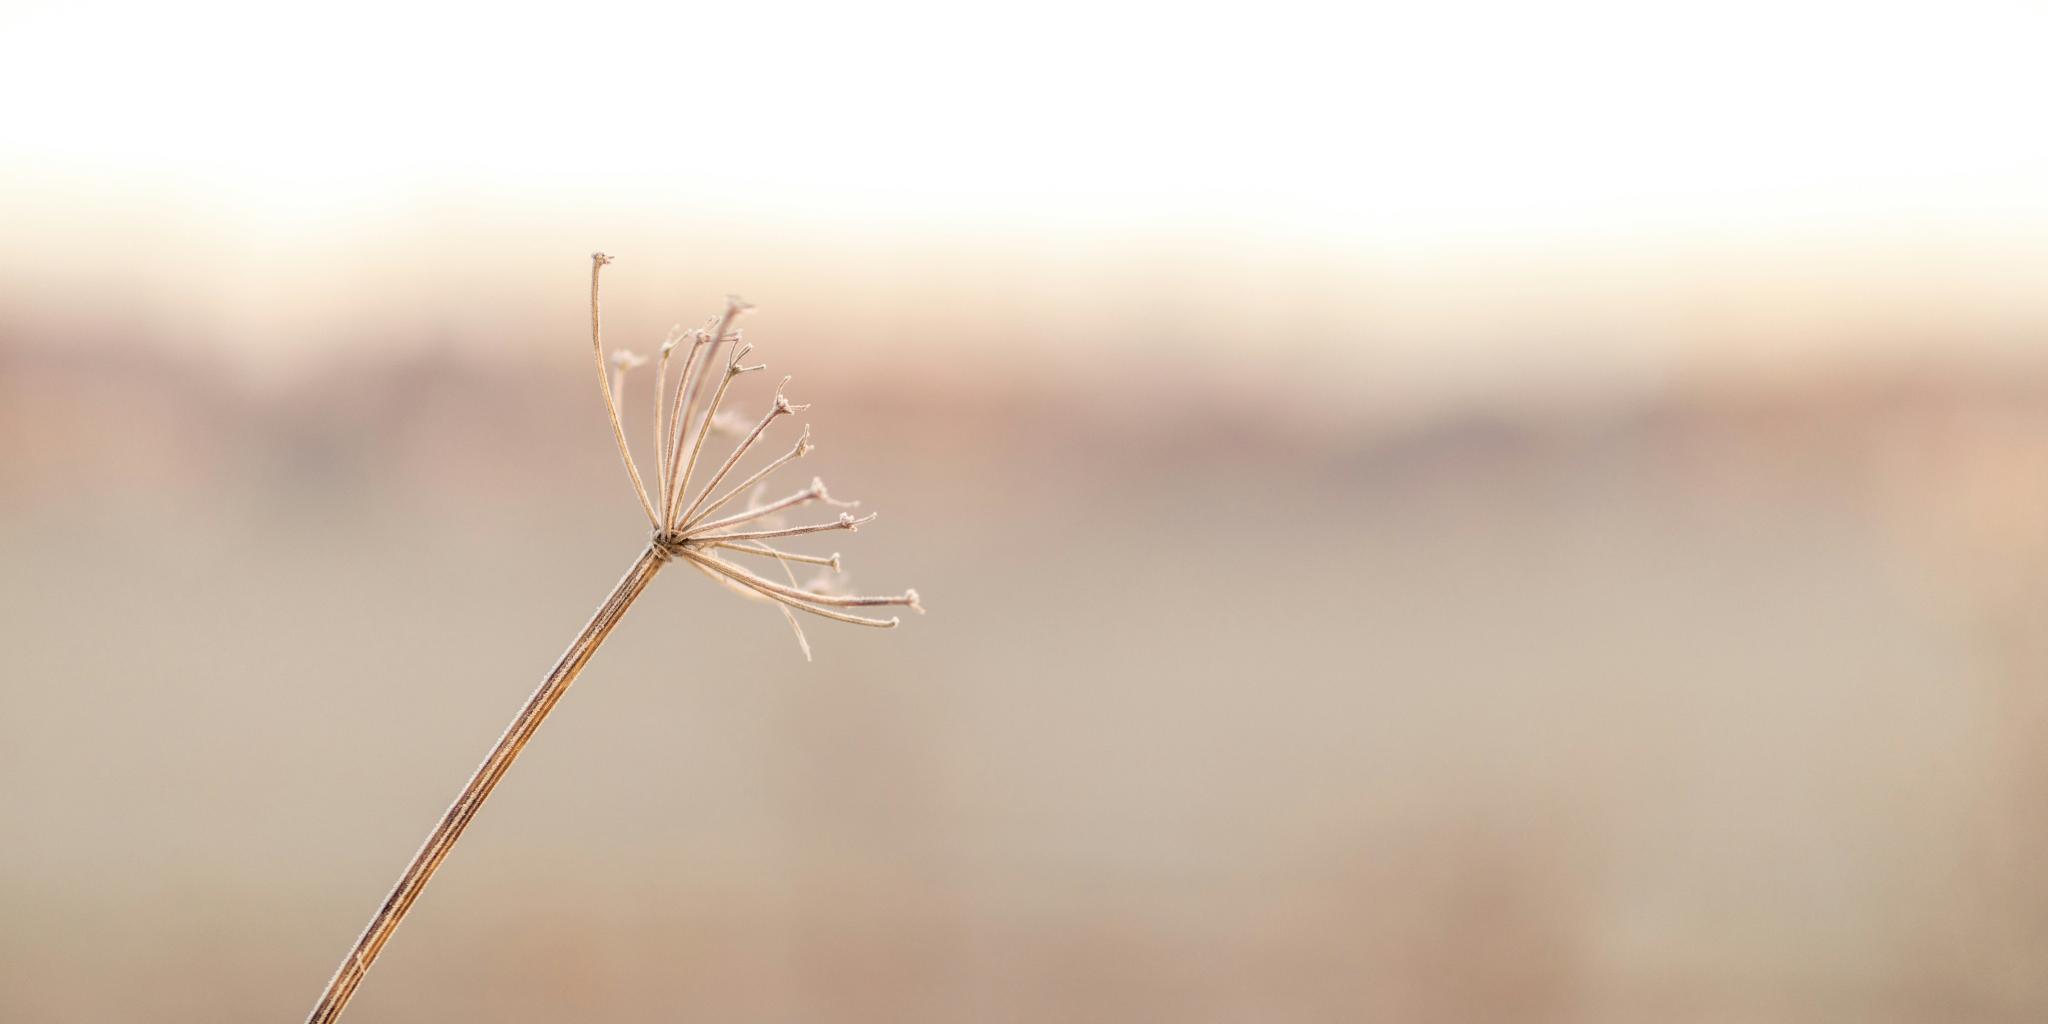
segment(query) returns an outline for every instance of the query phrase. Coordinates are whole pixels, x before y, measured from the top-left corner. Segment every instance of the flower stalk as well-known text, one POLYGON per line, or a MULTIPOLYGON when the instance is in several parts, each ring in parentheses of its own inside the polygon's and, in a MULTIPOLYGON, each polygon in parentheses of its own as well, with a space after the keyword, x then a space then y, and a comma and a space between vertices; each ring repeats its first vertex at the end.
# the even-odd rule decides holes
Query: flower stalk
POLYGON ((366 972, 466 827, 578 674, 669 558, 651 544, 628 570, 510 724, 440 819, 336 972, 309 1018, 309 1024, 325 1024, 338 1018, 366 972))
POLYGON ((898 595, 850 596, 822 583, 798 587, 790 563, 816 564, 840 572, 839 556, 806 555, 752 542, 856 528, 874 518, 842 514, 830 523, 782 528, 772 522, 783 511, 815 503, 844 507, 855 504, 830 498, 821 480, 786 498, 714 519, 710 517, 777 469, 811 451, 808 426, 791 450, 715 498, 714 492, 776 420, 808 407, 791 404, 778 385, 769 409, 692 498, 689 484, 706 442, 717 427, 721 405, 735 377, 764 367, 741 364, 751 350, 730 327, 750 306, 732 297, 712 328, 687 335, 672 332, 659 353, 653 402, 655 472, 652 489, 638 469, 624 427, 620 404, 627 372, 649 361, 628 351, 615 352, 608 363, 602 344, 599 296, 600 274, 610 257, 593 253, 591 284, 592 347, 612 433, 637 499, 653 530, 648 544, 523 707, 440 819, 330 980, 308 1020, 310 1024, 327 1024, 339 1018, 365 974, 476 813, 579 673, 664 565, 679 558, 736 593, 777 604, 808 659, 811 651, 794 611, 850 624, 893 629, 900 621, 849 614, 837 608, 898 605, 924 611, 914 589, 898 595), (716 556, 720 549, 776 560, 791 581, 787 587, 716 556), (687 337, 691 340, 672 391, 666 380, 670 351, 687 337), (718 349, 731 344, 724 366, 717 365, 718 349), (742 524, 765 527, 735 532, 742 524))

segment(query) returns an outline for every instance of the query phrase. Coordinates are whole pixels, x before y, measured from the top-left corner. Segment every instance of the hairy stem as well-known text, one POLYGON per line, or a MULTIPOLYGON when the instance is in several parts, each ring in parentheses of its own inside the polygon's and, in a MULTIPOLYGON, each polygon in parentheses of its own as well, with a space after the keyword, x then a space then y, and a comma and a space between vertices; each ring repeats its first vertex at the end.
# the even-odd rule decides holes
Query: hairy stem
POLYGON ((337 1020, 366 971, 475 814, 576 676, 666 562, 669 555, 652 545, 633 564, 530 698, 451 804, 339 967, 310 1016, 308 1024, 323 1024, 337 1020))

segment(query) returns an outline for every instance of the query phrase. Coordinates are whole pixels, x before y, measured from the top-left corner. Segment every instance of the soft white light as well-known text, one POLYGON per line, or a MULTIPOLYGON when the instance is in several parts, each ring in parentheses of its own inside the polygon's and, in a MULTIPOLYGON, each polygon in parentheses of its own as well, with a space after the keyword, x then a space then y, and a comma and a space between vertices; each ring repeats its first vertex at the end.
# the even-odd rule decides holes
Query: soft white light
POLYGON ((805 215, 1102 223, 1170 219, 1357 239, 1590 233, 1931 216, 1989 221, 2047 212, 2048 138, 2037 129, 2048 23, 2036 4, 1928 6, 1898 14, 1865 3, 1260 5, 1224 11, 1186 4, 630 5, 591 9, 407 3, 171 5, 49 4, 0 19, 0 175, 101 177, 269 218, 344 218, 408 194, 493 191, 642 203, 728 204, 805 215))

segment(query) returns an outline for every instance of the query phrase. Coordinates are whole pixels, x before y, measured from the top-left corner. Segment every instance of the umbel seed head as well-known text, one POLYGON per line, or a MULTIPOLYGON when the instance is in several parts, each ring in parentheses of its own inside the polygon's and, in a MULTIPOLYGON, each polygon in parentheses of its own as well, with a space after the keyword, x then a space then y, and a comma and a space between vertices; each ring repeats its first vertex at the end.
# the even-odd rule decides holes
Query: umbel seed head
POLYGON ((782 513, 816 504, 848 508, 860 503, 831 498, 821 478, 814 477, 809 487, 772 501, 746 501, 739 511, 719 514, 785 465, 812 452, 809 426, 805 425, 791 448, 735 484, 726 481, 778 419, 810 406, 792 403, 783 393, 791 378, 782 378, 765 413, 752 423, 721 412, 732 380, 764 366, 742 364, 753 347, 740 342, 734 321, 754 306, 728 294, 724 312, 705 329, 688 332, 673 330, 660 346, 654 399, 655 469, 651 491, 627 442, 621 409, 626 374, 651 360, 623 349, 614 353, 608 366, 602 345, 599 294, 600 270, 612 260, 601 252, 592 254, 592 335, 602 392, 620 454, 637 497, 653 529, 652 547, 665 559, 682 559, 729 590, 778 605, 808 659, 809 647, 795 612, 857 625, 893 629, 900 620, 867 617, 842 609, 897 605, 924 612, 915 589, 896 595, 847 595, 825 586, 798 586, 792 563, 814 564, 841 573, 840 555, 813 556, 768 544, 836 530, 854 532, 877 517, 842 512, 829 522, 784 527, 779 524, 782 513), (741 435, 728 455, 698 483, 707 437, 727 432, 741 435), (744 566, 737 555, 778 563, 789 582, 785 585, 744 566), (668 363, 678 352, 683 363, 672 385, 667 379, 668 363), (721 371, 714 371, 720 347, 730 346, 721 371))

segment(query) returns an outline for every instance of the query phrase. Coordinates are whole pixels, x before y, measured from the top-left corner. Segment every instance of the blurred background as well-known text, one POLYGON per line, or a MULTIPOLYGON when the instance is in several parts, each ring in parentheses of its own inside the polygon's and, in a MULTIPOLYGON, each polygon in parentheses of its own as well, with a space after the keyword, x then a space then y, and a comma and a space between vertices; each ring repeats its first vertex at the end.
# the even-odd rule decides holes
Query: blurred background
POLYGON ((1573 2, 1235 9, 1135 5, 503 8, 15 2, 0 11, 0 437, 0 1020, 281 1021, 301 1016, 434 818, 645 539, 602 414, 585 339, 588 253, 607 250, 607 345, 648 349, 744 294, 749 341, 809 411, 820 450, 803 466, 883 517, 838 544, 863 589, 919 588, 932 612, 891 633, 814 625, 806 664, 778 615, 681 572, 665 574, 592 663, 385 951, 351 1021, 2036 1021, 2048 1015, 2048 635, 2048 139, 2038 129, 2048 19, 2036 5, 1729 4, 1687 8, 1573 2))

